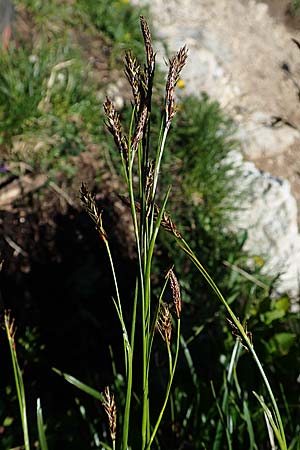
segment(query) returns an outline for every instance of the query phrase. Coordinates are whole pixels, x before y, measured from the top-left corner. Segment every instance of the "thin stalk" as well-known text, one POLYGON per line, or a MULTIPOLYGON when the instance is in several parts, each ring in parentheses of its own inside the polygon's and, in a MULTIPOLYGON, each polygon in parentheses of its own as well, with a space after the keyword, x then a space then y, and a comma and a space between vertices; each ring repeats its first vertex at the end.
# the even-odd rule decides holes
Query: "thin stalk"
POLYGON ((190 372, 193 383, 195 387, 195 403, 196 405, 194 415, 194 426, 196 429, 196 426, 198 418, 198 412, 200 404, 200 385, 196 371, 191 354, 188 347, 188 342, 186 341, 185 340, 183 336, 181 336, 180 339, 181 344, 190 372))
MULTIPOLYGON (((131 145, 129 145, 129 159, 130 163, 128 173, 127 183, 130 201, 131 215, 132 215, 135 239, 137 247, 139 270, 139 278, 141 291, 140 294, 142 313, 141 311, 142 319, 142 333, 143 355, 143 402, 142 425, 142 448, 144 448, 147 438, 147 428, 149 428, 148 396, 147 363, 147 347, 148 349, 147 336, 145 322, 146 317, 145 304, 145 283, 143 265, 143 260, 141 250, 141 234, 142 230, 139 230, 135 202, 133 182, 132 164, 133 164, 134 155, 131 149, 131 145)), ((141 222, 141 228, 143 225, 141 222)))
POLYGON ((161 305, 163 296, 166 288, 169 281, 169 274, 166 278, 165 282, 162 289, 157 303, 156 312, 155 312, 150 333, 149 349, 149 353, 151 353, 151 351, 153 343, 154 336, 156 323, 157 323, 157 319, 160 305, 161 305))
POLYGON ((15 345, 14 336, 15 331, 14 328, 14 321, 10 319, 9 313, 5 312, 5 326, 10 349, 13 368, 14 376, 18 399, 21 418, 24 440, 24 446, 25 450, 30 450, 30 446, 27 416, 26 403, 25 392, 22 373, 18 362, 15 345))
MULTIPOLYGON (((155 243, 163 213, 169 193, 166 196, 164 204, 161 210, 161 214, 156 223, 154 228, 154 202, 159 173, 159 169, 166 139, 167 133, 166 128, 161 140, 161 135, 163 124, 162 123, 156 160, 154 174, 154 178, 152 190, 150 222, 148 227, 148 222, 145 216, 141 217, 141 224, 145 224, 145 229, 143 234, 144 244, 144 270, 145 290, 142 305, 143 341, 143 405, 142 428, 142 448, 144 449, 150 438, 149 389, 148 381, 149 377, 150 356, 153 339, 150 332, 150 322, 151 312, 150 308, 151 286, 151 264, 155 243)), ((147 164, 147 154, 144 162, 144 171, 147 164)), ((146 182, 146 177, 144 177, 144 185, 146 182)), ((141 212, 145 213, 141 206, 141 212)))
MULTIPOLYGON (((127 450, 128 444, 129 425, 130 419, 131 394, 132 390, 132 377, 133 363, 132 350, 130 344, 126 327, 123 317, 122 308, 118 285, 113 261, 108 241, 107 239, 104 240, 110 263, 113 276, 114 282, 117 298, 117 302, 113 302, 115 303, 121 325, 123 338, 124 347, 125 365, 127 381, 126 397, 125 404, 123 424, 122 443, 122 449, 127 450)), ((115 441, 113 441, 113 450, 115 449, 115 441)))
POLYGON ((39 442, 41 450, 48 450, 47 442, 45 432, 45 426, 44 424, 42 411, 40 399, 38 397, 37 402, 37 422, 38 430, 39 442))
MULTIPOLYGON (((129 425, 130 419, 131 395, 132 397, 132 372, 133 360, 131 350, 128 356, 128 365, 127 382, 126 399, 125 404, 123 424, 122 441, 122 448, 123 450, 127 450, 128 446, 129 425)), ((115 441, 113 441, 113 449, 115 449, 115 441)))
POLYGON ((128 148, 128 171, 125 170, 125 174, 130 202, 130 206, 133 223, 135 239, 137 248, 139 271, 140 291, 142 328, 143 364, 143 394, 142 433, 142 448, 144 448, 149 432, 149 406, 148 391, 147 368, 147 362, 148 346, 147 337, 146 316, 145 293, 145 288, 144 265, 143 261, 142 250, 144 255, 144 235, 145 215, 142 211, 145 202, 143 180, 145 177, 143 174, 143 166, 142 144, 139 144, 137 150, 132 148, 131 139, 133 124, 133 120, 131 120, 128 148), (139 196, 141 211, 140 229, 139 230, 135 201, 133 181, 133 165, 136 152, 138 153, 138 167, 139 189, 139 196))
POLYGON ((241 336, 246 344, 247 347, 251 353, 254 360, 258 368, 268 392, 275 414, 275 418, 279 428, 281 437, 281 441, 284 445, 283 449, 287 447, 284 429, 280 413, 271 387, 262 365, 255 351, 252 343, 250 339, 245 331, 243 326, 235 315, 213 280, 203 266, 199 261, 184 239, 175 238, 180 247, 189 257, 206 280, 210 286, 227 310, 234 324, 239 331, 241 336))
POLYGON ((167 136, 169 129, 166 125, 165 127, 162 136, 160 144, 158 148, 158 149, 155 161, 155 166, 153 180, 152 197, 152 201, 154 202, 156 194, 158 180, 161 163, 162 158, 165 146, 167 136))
POLYGON ((230 433, 226 424, 225 423, 224 417, 222 409, 219 404, 218 398, 215 391, 214 386, 212 380, 211 383, 211 387, 213 395, 214 398, 216 403, 218 412, 220 417, 220 420, 225 429, 228 446, 228 450, 232 450, 232 444, 231 440, 230 433))
MULTIPOLYGON (((228 384, 232 382, 233 375, 235 366, 238 360, 241 348, 241 343, 237 340, 235 343, 232 353, 229 365, 228 372, 226 379, 225 390, 223 397, 221 409, 223 413, 227 416, 228 399, 229 395, 228 384)), ((214 440, 213 450, 217 450, 220 448, 223 431, 223 424, 220 418, 218 422, 215 439, 214 440)))
POLYGON ((173 364, 172 359, 170 345, 167 343, 169 362, 170 375, 165 396, 164 402, 160 412, 156 423, 153 429, 150 440, 146 449, 149 450, 154 439, 161 421, 167 404, 168 402, 176 368, 178 357, 180 342, 180 319, 178 319, 177 330, 176 348, 174 362, 173 364))
POLYGON ((147 396, 148 424, 147 428, 148 434, 146 437, 145 444, 149 441, 150 435, 150 423, 149 410, 150 408, 148 394, 148 386, 150 358, 153 337, 151 336, 150 327, 150 313, 151 315, 150 307, 151 285, 151 266, 152 260, 155 244, 163 214, 165 210, 166 205, 170 191, 170 187, 166 194, 160 211, 153 230, 149 247, 147 250, 146 258, 145 277, 145 311, 147 311, 146 322, 142 325, 145 327, 146 339, 147 341, 146 354, 144 354, 144 362, 146 370, 145 374, 144 383, 144 398, 146 401, 146 394, 147 396))

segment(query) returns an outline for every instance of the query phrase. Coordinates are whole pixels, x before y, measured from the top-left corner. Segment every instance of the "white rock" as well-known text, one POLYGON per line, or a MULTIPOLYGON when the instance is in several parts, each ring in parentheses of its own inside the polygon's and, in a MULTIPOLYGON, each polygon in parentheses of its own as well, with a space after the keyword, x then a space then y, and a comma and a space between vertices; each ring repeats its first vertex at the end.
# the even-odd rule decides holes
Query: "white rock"
POLYGON ((250 158, 271 157, 284 152, 289 147, 297 141, 299 141, 300 136, 299 131, 292 128, 290 126, 284 125, 276 127, 272 127, 271 124, 272 119, 270 115, 262 112, 255 112, 249 116, 248 120, 244 120, 244 123, 240 124, 237 136, 242 143, 244 153, 250 158))
POLYGON ((297 224, 297 209, 296 202, 291 192, 290 183, 283 179, 258 170, 252 162, 244 162, 242 166, 242 186, 245 197, 235 217, 234 226, 235 230, 246 230, 248 234, 245 249, 251 254, 261 256, 265 261, 264 272, 275 276, 279 273, 282 273, 277 283, 277 291, 282 292, 287 291, 296 298, 299 292, 300 262, 300 237, 297 224))
MULTIPOLYGON (((299 109, 294 87, 291 82, 280 69, 283 62, 288 63, 290 67, 298 67, 299 53, 297 48, 291 44, 291 37, 283 25, 276 23, 268 14, 267 5, 251 0, 247 1, 227 0, 163 0, 140 0, 139 5, 148 4, 153 15, 154 26, 168 46, 171 53, 177 51, 184 43, 188 43, 189 51, 188 63, 183 73, 186 93, 198 95, 205 91, 238 118, 240 127, 239 136, 242 141, 245 153, 251 157, 264 156, 273 156, 286 150, 299 137, 297 132, 288 127, 274 128, 268 126, 271 116, 298 117, 300 121, 299 109)), ((280 291, 288 290, 293 296, 299 293, 300 263, 300 238, 297 225, 297 208, 288 182, 259 171, 253 163, 245 162, 243 166, 243 186, 247 191, 247 196, 240 208, 236 223, 237 229, 245 229, 249 232, 246 247, 250 253, 262 255, 266 262, 264 269, 271 274, 283 273, 278 285, 280 291)), ((300 37, 295 31, 294 37, 300 37)), ((161 53, 161 59, 167 55, 161 53)))

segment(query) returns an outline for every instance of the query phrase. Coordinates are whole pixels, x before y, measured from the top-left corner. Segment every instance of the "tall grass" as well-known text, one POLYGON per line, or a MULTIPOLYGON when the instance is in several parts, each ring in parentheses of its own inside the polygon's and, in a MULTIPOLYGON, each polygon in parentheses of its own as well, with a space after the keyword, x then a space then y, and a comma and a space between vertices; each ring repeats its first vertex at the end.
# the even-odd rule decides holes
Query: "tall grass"
MULTIPOLYGON (((123 304, 125 300, 121 299, 107 232, 103 229, 102 214, 98 209, 94 198, 85 185, 82 186, 81 195, 82 202, 95 224, 96 229, 106 248, 115 286, 115 296, 113 300, 122 331, 126 380, 126 398, 124 410, 121 414, 123 427, 118 436, 119 442, 115 443, 116 436, 114 432, 113 446, 125 450, 130 447, 130 426, 133 419, 132 404, 133 394, 139 390, 134 384, 136 378, 132 375, 139 361, 142 365, 140 406, 141 416, 139 446, 142 450, 150 449, 155 440, 170 394, 178 357, 180 341, 181 301, 179 284, 172 268, 167 273, 167 278, 170 282, 172 291, 172 300, 171 304, 164 300, 165 283, 158 298, 154 298, 151 274, 155 246, 159 230, 165 230, 173 235, 175 242, 196 267, 227 312, 233 334, 251 354, 266 387, 268 398, 267 403, 262 396, 255 393, 264 413, 269 428, 275 437, 281 450, 288 450, 281 415, 269 381, 252 343, 251 334, 247 330, 246 323, 242 324, 233 311, 215 283, 175 225, 166 209, 171 187, 164 193, 159 193, 162 160, 171 123, 176 111, 174 90, 187 57, 187 50, 184 46, 169 62, 169 69, 167 78, 161 124, 156 153, 152 154, 150 142, 151 136, 151 102, 155 64, 155 56, 152 46, 150 32, 145 19, 141 16, 141 27, 145 45, 146 57, 146 64, 144 68, 129 51, 126 55, 125 72, 132 88, 133 98, 133 110, 128 135, 124 134, 119 115, 110 99, 107 99, 104 105, 107 121, 107 127, 113 137, 122 162, 123 174, 129 195, 121 198, 130 209, 133 225, 138 261, 138 272, 135 296, 132 303, 132 320, 126 323, 123 312, 123 304), (154 394, 148 389, 152 373, 151 361, 156 328, 165 341, 169 363, 169 370, 165 393, 160 411, 153 422, 151 408, 151 399, 154 394), (137 352, 135 343, 142 340, 142 353, 140 358, 137 352), (172 349, 172 328, 175 323, 175 337, 172 349), (160 206, 156 203, 158 198, 162 198, 160 206), (141 329, 137 328, 137 322, 141 324, 141 329)), ((225 394, 222 405, 225 407, 227 399, 225 394)))
POLYGON ((145 19, 141 16, 141 25, 146 51, 146 66, 142 67, 129 51, 126 55, 125 72, 132 88, 134 100, 133 112, 128 135, 124 136, 119 116, 112 102, 108 98, 104 105, 107 121, 107 127, 113 136, 122 161, 123 171, 129 195, 123 199, 131 211, 138 258, 138 273, 136 294, 132 306, 132 320, 128 327, 125 323, 121 299, 107 235, 103 227, 101 214, 98 210, 94 199, 84 184, 81 191, 81 198, 89 214, 94 221, 98 232, 106 248, 114 279, 116 295, 114 302, 122 330, 125 367, 127 384, 121 444, 120 448, 126 450, 128 446, 133 390, 133 366, 136 340, 141 338, 142 343, 141 418, 141 427, 140 446, 144 449, 149 449, 155 438, 168 401, 176 367, 180 342, 180 322, 181 302, 179 285, 173 270, 168 271, 167 278, 170 282, 173 295, 173 307, 175 308, 176 336, 175 350, 173 355, 171 346, 172 326, 172 318, 169 304, 163 300, 164 287, 158 300, 153 304, 152 293, 151 270, 154 249, 161 223, 168 225, 165 209, 170 190, 165 193, 162 205, 158 207, 156 201, 161 162, 169 129, 175 112, 174 91, 180 72, 184 65, 187 55, 186 49, 182 48, 170 61, 167 84, 164 114, 155 159, 151 159, 149 152, 151 101, 155 64, 155 55, 152 47, 150 31, 145 19), (151 423, 149 380, 151 376, 151 360, 154 335, 157 328, 166 343, 169 363, 169 371, 165 394, 160 411, 153 425, 151 423), (141 329, 138 336, 136 328, 137 312, 140 316, 141 329))
MULTIPOLYGON (((182 306, 180 284, 174 272, 178 272, 175 258, 172 267, 161 267, 159 276, 166 274, 161 286, 158 290, 152 276, 157 263, 154 259, 159 233, 167 232, 173 240, 173 246, 190 260, 210 288, 228 317, 229 329, 236 339, 228 367, 223 395, 221 402, 212 387, 220 417, 215 424, 215 437, 210 447, 216 450, 223 447, 222 437, 225 432, 228 449, 233 447, 233 442, 229 404, 229 392, 231 384, 235 381, 237 392, 241 396, 235 371, 243 346, 251 354, 265 387, 265 398, 259 393, 254 393, 266 420, 271 446, 275 438, 281 450, 287 450, 285 432, 279 408, 269 380, 255 349, 246 322, 241 322, 196 254, 195 246, 189 244, 166 210, 172 186, 165 188, 163 180, 165 167, 163 163, 171 125, 176 113, 175 88, 187 57, 187 50, 184 46, 170 59, 159 134, 154 145, 152 130, 152 98, 155 70, 155 55, 152 45, 150 31, 145 19, 141 16, 141 25, 147 62, 143 66, 130 51, 125 54, 125 72, 131 86, 133 95, 132 112, 127 134, 123 129, 119 115, 112 101, 107 99, 104 105, 107 127, 113 137, 121 164, 121 169, 128 194, 120 197, 130 212, 137 256, 137 270, 135 294, 131 299, 119 288, 118 275, 110 243, 110 231, 105 229, 102 218, 105 213, 99 210, 95 198, 84 183, 81 189, 81 201, 94 223, 96 231, 105 248, 114 284, 113 302, 121 330, 125 389, 116 389, 118 380, 114 380, 111 387, 106 387, 102 393, 73 377, 54 369, 67 381, 102 404, 107 417, 109 442, 102 442, 97 438, 97 445, 107 449, 141 449, 160 448, 163 432, 162 421, 169 408, 173 430, 179 401, 173 393, 175 376, 182 347, 196 392, 196 409, 189 408, 186 413, 185 422, 193 414, 200 415, 200 403, 199 382, 188 344, 181 332, 182 306), (167 370, 162 372, 164 390, 157 399, 157 390, 151 385, 158 367, 153 363, 162 347, 168 363, 167 370)), ((17 359, 14 338, 14 326, 7 314, 5 324, 11 351, 22 423, 25 449, 29 450, 29 438, 23 377, 17 359)), ((198 159, 189 160, 184 151, 185 138, 181 135, 182 150, 181 155, 190 170, 185 176, 185 183, 197 183, 197 173, 194 162, 198 159)), ((256 449, 255 425, 252 421, 247 402, 243 399, 243 414, 250 439, 251 448, 256 449)), ((40 400, 37 405, 37 421, 40 446, 43 450, 48 449, 40 400)), ((209 187, 202 185, 201 190, 206 198, 209 194, 209 187)), ((220 206, 224 196, 221 192, 220 206)), ((194 442, 195 449, 200 445, 194 442)))

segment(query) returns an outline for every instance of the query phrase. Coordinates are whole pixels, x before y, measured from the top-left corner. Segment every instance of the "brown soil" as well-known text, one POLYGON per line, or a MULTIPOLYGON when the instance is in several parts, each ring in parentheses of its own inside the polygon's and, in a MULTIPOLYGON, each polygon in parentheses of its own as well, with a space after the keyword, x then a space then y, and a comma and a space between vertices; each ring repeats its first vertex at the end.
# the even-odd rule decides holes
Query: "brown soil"
MULTIPOLYGON (((71 182, 65 175, 61 174, 55 182, 49 182, 46 176, 34 174, 24 165, 24 176, 2 176, 0 182, 0 261, 4 260, 2 275, 4 289, 4 299, 13 299, 4 305, 19 311, 18 302, 27 296, 28 304, 32 306, 31 290, 24 293, 23 286, 27 277, 33 278, 37 271, 37 267, 62 267, 72 263, 77 258, 86 254, 90 254, 89 258, 94 258, 99 249, 99 240, 94 231, 92 223, 83 209, 79 199, 79 192, 82 181, 86 183, 91 191, 99 192, 101 185, 101 192, 96 197, 100 209, 106 209, 106 225, 110 234, 118 249, 120 262, 123 255, 132 260, 134 252, 131 242, 129 215, 128 210, 113 192, 120 192, 118 177, 114 176, 105 164, 106 156, 102 147, 87 142, 87 149, 79 156, 73 158, 72 165, 78 169, 71 182), (74 252, 74 257, 68 262, 64 263, 65 255, 74 252)), ((89 64, 93 69, 95 81, 100 89, 120 79, 120 70, 110 67, 110 47, 99 33, 89 34, 83 29, 78 29, 74 38, 80 45, 89 64)), ((17 43, 22 40, 31 43, 38 41, 38 31, 34 26, 31 16, 23 7, 18 6, 14 38, 17 43)), ((47 291, 52 282, 50 273, 44 280, 43 290, 47 291)), ((125 81, 121 88, 124 95, 129 91, 125 81)), ((42 282, 42 278, 38 276, 35 281, 38 286, 42 282)), ((0 297, 0 307, 2 302, 0 297)))

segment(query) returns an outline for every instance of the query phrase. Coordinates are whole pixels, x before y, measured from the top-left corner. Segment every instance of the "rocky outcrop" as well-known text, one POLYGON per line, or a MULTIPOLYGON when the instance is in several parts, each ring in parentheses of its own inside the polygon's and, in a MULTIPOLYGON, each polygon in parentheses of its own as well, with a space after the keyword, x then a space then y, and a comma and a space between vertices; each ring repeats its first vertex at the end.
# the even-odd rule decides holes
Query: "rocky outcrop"
MULTIPOLYGON (((296 299, 299 292, 300 260, 300 236, 297 223, 297 207, 295 199, 291 192, 290 183, 286 180, 261 171, 255 167, 254 163, 244 161, 240 167, 242 171, 242 201, 232 223, 235 230, 246 230, 248 236, 244 248, 252 255, 258 254, 262 259, 264 272, 274 276, 280 275, 276 284, 277 291, 282 293, 287 291, 296 299)), ((243 157, 237 152, 234 158, 239 160, 243 157)))
MULTIPOLYGON (((177 0, 141 0, 134 3, 148 4, 152 13, 157 36, 165 42, 172 53, 185 43, 189 49, 189 60, 182 77, 185 83, 185 93, 199 95, 204 91, 217 100, 236 121, 239 128, 238 136, 242 143, 244 155, 252 160, 265 157, 274 158, 283 153, 299 140, 299 131, 283 122, 279 123, 281 127, 274 127, 273 116, 284 116, 289 124, 300 123, 300 112, 294 85, 289 74, 290 69, 295 70, 299 67, 300 54, 283 24, 276 23, 268 13, 268 5, 250 0, 246 1, 230 0, 184 0, 179 3, 177 0)), ((243 181, 247 194, 235 223, 236 229, 248 229, 246 248, 253 254, 262 255, 266 262, 264 268, 270 274, 282 273, 278 286, 279 291, 287 290, 295 297, 299 291, 300 267, 300 237, 297 224, 297 207, 295 199, 292 195, 289 182, 280 177, 276 177, 258 170, 252 162, 243 162, 243 181)), ((161 61, 166 57, 163 46, 158 56, 161 61)))

